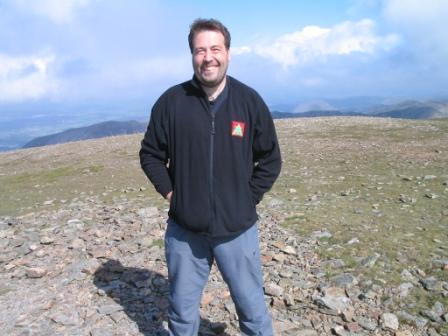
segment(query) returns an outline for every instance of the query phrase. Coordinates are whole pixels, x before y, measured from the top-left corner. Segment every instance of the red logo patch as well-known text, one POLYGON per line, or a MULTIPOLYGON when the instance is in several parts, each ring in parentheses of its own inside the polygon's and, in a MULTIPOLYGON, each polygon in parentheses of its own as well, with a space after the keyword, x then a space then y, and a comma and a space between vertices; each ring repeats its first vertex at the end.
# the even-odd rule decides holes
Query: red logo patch
POLYGON ((231 135, 237 137, 242 137, 244 136, 245 128, 245 124, 244 122, 236 121, 232 121, 231 128, 231 135))

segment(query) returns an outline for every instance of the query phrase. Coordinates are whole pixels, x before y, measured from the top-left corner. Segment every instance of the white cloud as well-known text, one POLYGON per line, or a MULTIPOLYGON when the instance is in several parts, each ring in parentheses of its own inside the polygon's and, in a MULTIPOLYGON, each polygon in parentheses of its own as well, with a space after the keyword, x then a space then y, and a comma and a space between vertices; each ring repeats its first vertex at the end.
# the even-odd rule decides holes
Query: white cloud
POLYGON ((88 5, 90 0, 41 0, 37 1, 21 0, 14 0, 13 3, 17 8, 23 11, 30 11, 35 14, 41 16, 45 17, 54 22, 59 24, 68 23, 72 21, 77 10, 88 5))
POLYGON ((418 23, 431 26, 438 25, 445 22, 448 15, 448 1, 444 0, 428 0, 424 1, 418 0, 390 0, 384 2, 383 11, 386 17, 394 21, 412 24, 418 23))
POLYGON ((399 39, 396 35, 378 36, 374 31, 375 25, 373 20, 366 19, 356 22, 347 21, 329 28, 324 28, 317 26, 306 26, 302 30, 280 36, 274 41, 270 41, 257 44, 253 46, 243 46, 236 49, 236 54, 252 53, 270 59, 286 68, 291 66, 304 64, 334 55, 348 55, 354 53, 360 53, 371 54, 380 49, 389 49, 396 45, 399 39))
POLYGON ((443 75, 448 76, 447 64, 448 56, 448 31, 446 21, 448 17, 448 1, 444 0, 428 0, 424 1, 414 0, 390 0, 384 2, 383 13, 387 23, 394 29, 400 31, 406 43, 407 51, 414 59, 418 60, 419 68, 423 71, 428 71, 437 76, 443 75))
POLYGON ((443 50, 448 53, 448 31, 446 23, 448 15, 448 1, 444 0, 428 0, 424 1, 412 0, 403 1, 397 0, 391 0, 384 3, 383 13, 385 18, 393 25, 399 28, 405 34, 412 38, 416 43, 430 45, 437 50, 443 50))
POLYGON ((105 65, 95 74, 96 78, 95 81, 100 81, 99 85, 106 87, 118 87, 125 88, 133 87, 137 85, 145 85, 145 83, 153 83, 155 84, 169 80, 175 79, 181 81, 192 74, 190 58, 184 55, 177 57, 154 58, 142 59, 132 59, 126 60, 123 64, 122 62, 105 65))
POLYGON ((252 51, 252 48, 248 46, 244 46, 240 47, 232 47, 231 51, 232 55, 240 55, 253 52, 252 51))
MULTIPOLYGON (((189 78, 192 73, 189 53, 184 56, 180 56, 145 58, 133 58, 101 63, 97 61, 89 64, 89 71, 85 72, 73 72, 70 78, 62 78, 58 82, 59 85, 56 98, 71 99, 94 99, 100 97, 111 97, 114 99, 138 95, 148 96, 155 92, 161 93, 161 91, 172 85, 176 84, 189 78)), ((64 63, 60 59, 58 63, 64 63)))
POLYGON ((52 78, 49 68, 55 59, 55 55, 27 56, 14 57, 0 53, 0 102, 13 102, 41 98, 57 91, 58 86, 56 80, 52 78))
POLYGON ((161 78, 178 77, 183 78, 192 74, 191 63, 189 54, 182 54, 181 56, 175 57, 154 58, 142 60, 138 60, 128 63, 128 68, 122 73, 125 77, 131 75, 134 80, 151 80, 155 81, 161 78))

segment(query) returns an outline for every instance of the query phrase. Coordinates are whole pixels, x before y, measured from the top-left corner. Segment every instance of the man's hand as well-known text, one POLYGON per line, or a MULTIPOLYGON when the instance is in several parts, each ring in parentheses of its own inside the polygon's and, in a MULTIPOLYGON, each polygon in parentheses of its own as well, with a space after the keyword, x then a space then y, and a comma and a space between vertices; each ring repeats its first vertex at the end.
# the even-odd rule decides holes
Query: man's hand
POLYGON ((172 191, 171 191, 166 195, 165 199, 166 198, 170 203, 172 195, 172 191))

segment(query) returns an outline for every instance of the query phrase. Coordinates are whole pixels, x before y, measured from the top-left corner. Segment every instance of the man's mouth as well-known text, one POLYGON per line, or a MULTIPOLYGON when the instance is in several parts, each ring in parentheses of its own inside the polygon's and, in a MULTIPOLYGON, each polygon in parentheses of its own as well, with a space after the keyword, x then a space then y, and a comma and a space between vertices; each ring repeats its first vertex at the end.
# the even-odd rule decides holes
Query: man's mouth
POLYGON ((212 72, 216 70, 219 66, 217 65, 207 65, 202 67, 202 72, 212 72))

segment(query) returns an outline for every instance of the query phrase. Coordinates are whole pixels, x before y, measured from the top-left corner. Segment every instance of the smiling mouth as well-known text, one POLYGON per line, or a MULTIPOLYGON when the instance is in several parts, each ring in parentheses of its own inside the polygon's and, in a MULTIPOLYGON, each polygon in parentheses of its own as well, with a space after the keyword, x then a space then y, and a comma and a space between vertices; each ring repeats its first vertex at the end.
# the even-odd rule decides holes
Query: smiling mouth
POLYGON ((218 68, 219 67, 214 65, 212 66, 206 66, 201 69, 205 72, 208 72, 214 70, 218 68))

